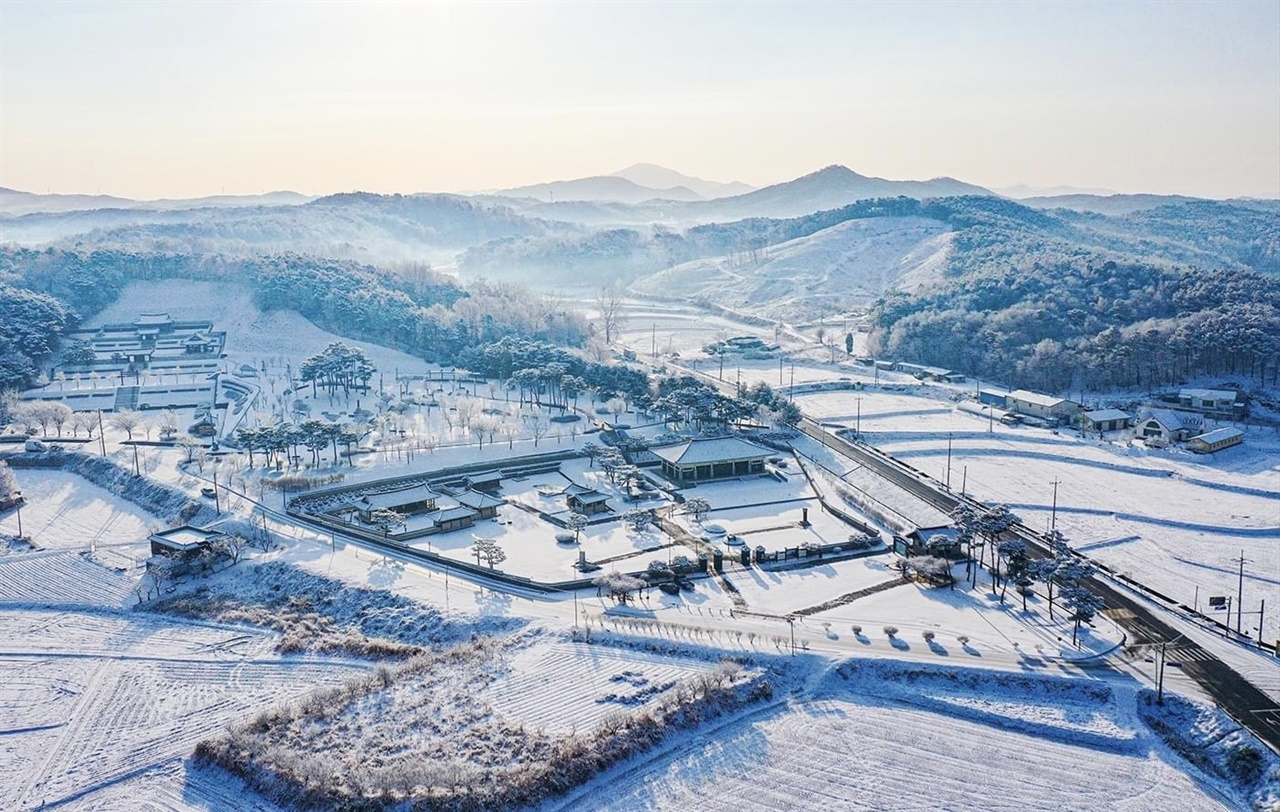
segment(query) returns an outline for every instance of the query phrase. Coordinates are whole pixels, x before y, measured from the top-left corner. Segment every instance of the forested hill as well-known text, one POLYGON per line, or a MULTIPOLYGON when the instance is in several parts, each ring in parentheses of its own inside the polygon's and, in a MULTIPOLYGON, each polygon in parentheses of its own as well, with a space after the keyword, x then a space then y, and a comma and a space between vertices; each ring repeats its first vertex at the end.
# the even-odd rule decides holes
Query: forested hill
POLYGON ((1263 208, 1205 201, 1161 207, 1121 218, 1063 210, 1043 211, 998 197, 964 196, 921 200, 904 197, 860 201, 846 206, 789 219, 755 218, 697 226, 681 231, 661 227, 604 229, 575 234, 505 237, 466 250, 458 265, 466 276, 505 279, 536 277, 548 284, 581 284, 588 278, 599 284, 627 284, 636 279, 692 260, 723 256, 761 260, 769 247, 816 233, 849 220, 882 217, 922 217, 936 220, 957 233, 957 250, 951 258, 951 272, 959 274, 994 261, 1021 262, 1044 255, 1105 255, 1104 260, 1125 258, 1210 268, 1227 266, 1280 276, 1280 219, 1263 208))
POLYGON ((127 282, 178 278, 248 285, 262 310, 293 309, 319 326, 340 335, 374 342, 446 363, 466 349, 510 335, 574 346, 583 344, 587 336, 585 320, 555 300, 517 288, 480 284, 464 287, 425 266, 406 266, 395 272, 350 261, 291 254, 244 258, 197 254, 97 250, 89 252, 0 248, 0 390, 28 385, 40 365, 49 361, 64 331, 113 302, 127 282))
POLYGON ((290 251, 369 262, 415 260, 505 237, 576 233, 577 227, 524 216, 505 206, 444 194, 402 196, 350 193, 322 197, 302 205, 180 210, 106 209, 0 218, 0 230, 5 241, 25 245, 86 245, 135 251, 232 254, 244 256, 290 251))

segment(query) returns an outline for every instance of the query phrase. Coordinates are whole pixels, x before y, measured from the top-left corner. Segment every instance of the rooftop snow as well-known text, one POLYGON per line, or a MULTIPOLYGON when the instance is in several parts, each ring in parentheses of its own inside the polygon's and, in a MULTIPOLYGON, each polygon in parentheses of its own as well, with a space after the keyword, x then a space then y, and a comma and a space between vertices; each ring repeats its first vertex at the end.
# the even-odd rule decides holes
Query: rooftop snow
POLYGON ((1051 408, 1062 404, 1068 402, 1066 399, 1042 394, 1026 390, 1017 390, 1008 394, 1008 398, 1047 408, 1051 408))
POLYGON ((776 452, 734 436, 716 438, 702 438, 690 440, 675 446, 652 449, 653 454, 674 465, 691 465, 769 457, 776 452))

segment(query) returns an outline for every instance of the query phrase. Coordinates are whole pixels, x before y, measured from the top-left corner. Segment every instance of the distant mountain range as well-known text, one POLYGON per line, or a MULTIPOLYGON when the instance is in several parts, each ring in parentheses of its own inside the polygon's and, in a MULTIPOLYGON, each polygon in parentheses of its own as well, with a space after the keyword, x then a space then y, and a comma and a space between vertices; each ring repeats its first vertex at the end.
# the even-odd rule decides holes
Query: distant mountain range
POLYGON ((141 209, 157 211, 170 211, 209 208, 297 205, 312 200, 308 196, 289 191, 279 191, 256 195, 222 195, 183 199, 138 200, 107 195, 57 194, 39 194, 0 187, 0 215, 16 216, 34 213, 53 213, 110 209, 141 209))
POLYGON ((691 190, 706 200, 743 194, 753 191, 757 188, 739 181, 727 182, 710 181, 687 175, 650 163, 637 163, 627 168, 610 174, 615 177, 624 178, 642 186, 658 189, 682 187, 691 190))
POLYGON ((745 194, 689 205, 685 210, 696 219, 706 222, 740 219, 750 217, 798 217, 818 211, 838 208, 860 200, 879 198, 906 197, 918 199, 971 195, 994 196, 993 192, 985 188, 946 177, 923 181, 897 181, 861 175, 843 166, 834 165, 790 181, 765 187, 745 194))

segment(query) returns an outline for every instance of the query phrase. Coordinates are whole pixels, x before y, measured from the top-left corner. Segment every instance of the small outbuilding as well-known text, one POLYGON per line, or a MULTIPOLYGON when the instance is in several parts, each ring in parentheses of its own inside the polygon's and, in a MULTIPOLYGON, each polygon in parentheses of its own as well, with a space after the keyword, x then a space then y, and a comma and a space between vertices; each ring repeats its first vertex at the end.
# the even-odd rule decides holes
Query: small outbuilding
POLYGON ((223 533, 187 525, 182 526, 154 533, 149 537, 151 556, 164 556, 182 561, 189 561, 209 549, 214 542, 222 537, 223 533))
POLYGON ((571 485, 566 491, 566 504, 571 511, 589 515, 608 511, 609 507, 607 503, 608 495, 591 488, 575 485, 571 485))
POLYGON ((1196 453, 1206 454, 1215 452, 1243 443, 1244 433, 1240 428, 1226 427, 1193 437, 1187 441, 1187 448, 1196 453))
POLYGON ((454 507, 446 508, 437 512, 430 517, 437 531, 442 533, 465 528, 472 526, 478 513, 467 506, 460 505, 454 507))
POLYGON ((1133 416, 1128 413, 1118 409, 1104 409, 1084 412, 1081 417, 1083 427, 1090 430, 1103 432, 1127 428, 1132 425, 1133 416))

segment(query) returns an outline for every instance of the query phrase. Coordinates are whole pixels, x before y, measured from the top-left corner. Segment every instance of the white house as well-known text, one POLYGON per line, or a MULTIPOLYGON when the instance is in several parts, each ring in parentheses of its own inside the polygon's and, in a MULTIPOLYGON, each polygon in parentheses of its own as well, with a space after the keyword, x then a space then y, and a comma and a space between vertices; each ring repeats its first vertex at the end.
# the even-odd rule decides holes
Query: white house
POLYGON ((1016 390, 1006 395, 1006 408, 1017 413, 1045 419, 1060 419, 1065 420, 1074 418, 1082 409, 1081 404, 1068 399, 1046 395, 1026 390, 1016 390))
POLYGON ((1236 416, 1237 411, 1243 411, 1243 401, 1238 401, 1239 394, 1236 390, 1182 389, 1179 393, 1179 406, 1207 414, 1225 417, 1231 417, 1236 416))
POLYGON ((1160 409, 1154 409, 1136 425, 1136 436, 1143 439, 1155 439, 1167 442, 1182 442, 1199 433, 1203 427, 1203 416, 1160 409))

